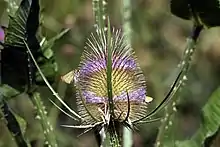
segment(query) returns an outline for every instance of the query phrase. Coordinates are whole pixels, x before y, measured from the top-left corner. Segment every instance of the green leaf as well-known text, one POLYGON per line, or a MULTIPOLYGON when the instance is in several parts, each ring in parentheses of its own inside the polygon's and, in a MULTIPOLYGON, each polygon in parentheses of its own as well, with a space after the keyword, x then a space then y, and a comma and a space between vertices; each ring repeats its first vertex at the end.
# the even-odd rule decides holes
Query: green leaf
POLYGON ((19 124, 22 134, 24 134, 26 130, 27 126, 27 122, 21 117, 15 113, 13 113, 16 119, 19 124))
POLYGON ((201 21, 201 23, 208 27, 211 27, 220 26, 220 19, 216 19, 220 17, 220 0, 171 0, 170 6, 171 8, 171 12, 175 15, 181 18, 189 20, 196 17, 201 21))
MULTIPOLYGON (((19 94, 20 92, 17 90, 5 84, 4 84, 0 86, 0 90, 2 95, 7 98, 10 98, 19 94)), ((0 101, 1 103, 1 99, 0 101)))
POLYGON ((35 35, 37 31, 39 23, 39 0, 22 0, 19 7, 13 16, 10 16, 8 28, 6 30, 6 34, 4 44, 4 48, 2 52, 2 66, 4 69, 2 75, 2 83, 7 84, 16 89, 20 91, 24 91, 27 85, 29 91, 34 84, 35 86, 35 67, 31 66, 33 65, 31 60, 29 60, 29 56, 26 51, 26 47, 23 40, 26 40, 27 44, 31 49, 36 59, 40 54, 38 51, 40 46, 35 35))
POLYGON ((219 126, 220 126, 220 86, 212 95, 207 103, 203 108, 203 112, 204 120, 199 129, 193 137, 192 139, 200 146, 204 141, 207 137, 211 136, 217 131, 219 126))
POLYGON ((7 29, 6 30, 5 42, 5 46, 10 46, 14 48, 16 47, 20 47, 25 49, 25 44, 24 46, 23 40, 27 40, 28 44, 32 45, 32 47, 36 46, 38 46, 34 48, 38 49, 39 48, 39 44, 37 40, 35 35, 37 31, 39 24, 39 1, 37 0, 31 1, 33 0, 22 0, 19 6, 20 7, 17 6, 16 2, 9 2, 9 5, 16 5, 12 8, 17 7, 19 8, 17 9, 17 10, 14 15, 9 15, 9 24, 7 29))
POLYGON ((218 129, 220 125, 220 86, 211 96, 206 104, 203 108, 203 120, 200 126, 200 127, 190 140, 184 141, 177 141, 176 144, 179 147, 201 147, 204 143, 205 139, 215 134, 218 129))
MULTIPOLYGON (((47 40, 44 36, 40 43, 41 48, 40 48, 44 57, 39 57, 37 60, 39 64, 42 71, 47 79, 51 82, 53 82, 56 74, 58 70, 57 63, 54 58, 54 53, 52 49, 56 41, 66 34, 70 29, 68 28, 69 29, 65 29, 49 40, 47 40)), ((37 84, 44 83, 44 82, 38 71, 36 73, 36 78, 37 84)))
POLYGON ((59 39, 67 33, 70 29, 68 28, 69 29, 65 29, 55 36, 49 40, 45 40, 47 39, 44 37, 41 42, 40 44, 41 48, 42 51, 44 56, 48 59, 49 59, 53 56, 53 52, 52 48, 57 40, 59 39))
POLYGON ((14 16, 10 16, 8 30, 7 28, 5 39, 5 43, 6 45, 10 45, 18 47, 24 47, 23 39, 25 39, 26 29, 26 24, 28 17, 30 9, 30 4, 28 0, 23 0, 20 5, 14 16))
POLYGON ((177 146, 175 147, 198 147, 196 143, 194 141, 190 140, 185 140, 187 141, 176 141, 175 145, 177 146))
MULTIPOLYGON (((49 81, 53 81, 56 74, 58 70, 57 63, 55 62, 52 63, 49 61, 40 66, 41 69, 45 76, 46 77, 47 77, 49 81)), ((36 81, 39 82, 43 82, 43 80, 39 72, 36 72, 36 81)))

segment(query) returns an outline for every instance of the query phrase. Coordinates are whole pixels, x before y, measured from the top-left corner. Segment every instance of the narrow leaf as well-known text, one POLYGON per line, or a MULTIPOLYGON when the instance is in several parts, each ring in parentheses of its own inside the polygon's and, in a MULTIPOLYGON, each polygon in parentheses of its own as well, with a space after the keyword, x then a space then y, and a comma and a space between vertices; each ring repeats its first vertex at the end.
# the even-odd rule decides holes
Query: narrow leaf
POLYGON ((2 103, 2 107, 1 108, 3 112, 5 118, 7 122, 7 126, 9 130, 12 134, 15 139, 18 146, 21 147, 28 147, 28 146, 25 140, 21 131, 21 129, 17 120, 16 119, 16 118, 11 110, 5 101, 3 99, 2 103))

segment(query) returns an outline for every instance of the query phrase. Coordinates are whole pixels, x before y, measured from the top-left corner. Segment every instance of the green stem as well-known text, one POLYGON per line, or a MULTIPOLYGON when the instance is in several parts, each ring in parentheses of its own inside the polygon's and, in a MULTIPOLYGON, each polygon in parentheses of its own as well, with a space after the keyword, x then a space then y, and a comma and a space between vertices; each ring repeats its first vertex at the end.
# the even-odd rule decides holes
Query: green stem
MULTIPOLYGON (((127 45, 132 46, 131 39, 132 34, 131 21, 131 0, 123 0, 123 8, 122 12, 123 18, 123 31, 125 35, 125 40, 127 44, 127 45)), ((131 147, 133 143, 133 140, 132 135, 133 137, 132 131, 128 128, 124 126, 123 127, 123 146, 126 147, 131 147)))
POLYGON ((180 89, 181 86, 181 89, 184 85, 183 84, 187 79, 187 77, 186 76, 189 70, 193 54, 194 54, 196 48, 195 48, 197 40, 201 31, 202 31, 203 27, 202 25, 195 24, 192 34, 187 41, 187 45, 184 51, 183 58, 180 63, 180 67, 183 71, 180 76, 177 86, 174 88, 176 92, 173 94, 173 98, 171 99, 169 104, 166 106, 165 110, 165 114, 163 120, 162 118, 162 123, 160 127, 156 142, 156 147, 162 147, 163 145, 163 141, 164 135, 169 126, 169 124, 171 124, 173 123, 171 119, 172 115, 173 114, 177 111, 176 110, 177 95, 180 89))
POLYGON ((97 24, 99 28, 104 29, 105 25, 105 21, 107 16, 106 14, 106 10, 107 2, 104 0, 94 0, 92 1, 93 7, 93 14, 95 18, 95 24, 97 24))
POLYGON ((34 93, 33 94, 33 100, 32 100, 35 106, 36 106, 37 114, 38 114, 36 118, 39 119, 42 126, 46 141, 44 142, 49 146, 54 147, 58 147, 57 142, 56 144, 56 139, 55 135, 54 130, 51 123, 50 122, 50 121, 47 116, 47 111, 45 110, 45 106, 44 106, 40 96, 40 93, 36 92, 34 93))
POLYGON ((131 46, 132 42, 131 44, 131 39, 132 31, 130 19, 131 19, 131 1, 129 0, 123 0, 123 13, 122 11, 123 17, 123 31, 125 35, 127 43, 127 44, 131 46))
POLYGON ((107 88, 108 98, 110 113, 111 116, 114 116, 114 104, 113 100, 112 87, 112 39, 110 25, 110 20, 108 20, 108 25, 107 40, 107 68, 106 72, 107 76, 107 88))

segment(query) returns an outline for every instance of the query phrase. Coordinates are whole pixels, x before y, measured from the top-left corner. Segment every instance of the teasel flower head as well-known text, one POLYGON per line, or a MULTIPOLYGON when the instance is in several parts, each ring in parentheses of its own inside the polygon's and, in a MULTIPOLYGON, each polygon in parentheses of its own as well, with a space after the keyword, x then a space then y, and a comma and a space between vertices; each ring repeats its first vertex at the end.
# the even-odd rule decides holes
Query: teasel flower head
POLYGON ((114 29, 112 30, 110 39, 107 30, 96 27, 96 31, 93 32, 87 41, 78 69, 70 72, 63 76, 62 79, 67 83, 73 82, 77 89, 77 106, 79 115, 82 117, 82 125, 93 124, 100 122, 109 125, 112 121, 120 123, 125 123, 129 124, 145 116, 147 112, 147 106, 153 99, 147 96, 146 83, 144 75, 139 66, 133 49, 127 43, 126 45, 125 37, 120 30, 114 29), (113 103, 108 103, 112 100, 113 103))

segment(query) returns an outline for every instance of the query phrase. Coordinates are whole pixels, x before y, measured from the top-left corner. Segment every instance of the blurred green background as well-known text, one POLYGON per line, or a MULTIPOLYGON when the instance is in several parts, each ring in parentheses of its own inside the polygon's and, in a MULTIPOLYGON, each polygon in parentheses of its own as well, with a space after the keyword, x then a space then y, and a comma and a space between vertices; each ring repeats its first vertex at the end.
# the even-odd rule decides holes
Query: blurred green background
MULTIPOLYGON (((177 66, 182 56, 186 43, 187 35, 189 37, 193 22, 180 19, 174 16, 170 13, 169 0, 132 0, 132 16, 131 20, 132 28, 132 45, 136 53, 140 65, 147 79, 148 95, 154 98, 154 103, 151 104, 149 110, 153 108, 162 100, 169 89, 177 73, 177 66)), ((73 85, 67 85, 60 80, 60 77, 69 71, 76 68, 79 63, 81 54, 84 49, 85 41, 93 27, 94 21, 92 9, 92 0, 41 0, 41 26, 38 32, 48 39, 56 35, 64 28, 72 28, 69 32, 56 42, 53 48, 58 67, 58 71, 53 86, 60 96, 64 98, 71 108, 76 109, 75 100, 75 90, 73 85)), ((205 103, 210 95, 220 83, 220 28, 214 28, 203 31, 198 41, 197 50, 193 58, 192 67, 188 75, 188 80, 179 97, 177 108, 177 116, 176 120, 172 125, 172 138, 178 140, 189 138, 199 126, 199 122, 202 121, 201 115, 201 108, 205 103)), ((76 124, 76 122, 63 114, 52 105, 49 99, 56 100, 46 86, 41 86, 39 89, 50 120, 54 127, 58 142, 60 147, 96 147, 95 139, 92 131, 77 137, 84 131, 81 129, 75 129, 59 127, 63 124, 76 124)), ((38 119, 36 119, 36 110, 26 94, 21 94, 8 102, 13 111, 17 113, 25 122, 23 128, 25 128, 24 136, 37 147, 42 147, 44 143, 44 137, 42 129, 38 119)), ((151 124, 146 124, 138 126, 139 130, 134 133, 134 147, 150 147, 154 145, 160 123, 156 122, 151 124)), ((122 28, 122 0, 112 0, 108 2, 108 11, 112 25, 118 28, 122 28)), ((0 147, 14 147, 16 146, 7 128, 4 120, 0 118, 0 147)), ((0 12, 1 24, 7 24, 6 5, 6 1, 0 0, 0 12)))

